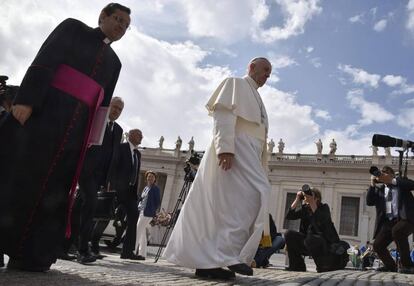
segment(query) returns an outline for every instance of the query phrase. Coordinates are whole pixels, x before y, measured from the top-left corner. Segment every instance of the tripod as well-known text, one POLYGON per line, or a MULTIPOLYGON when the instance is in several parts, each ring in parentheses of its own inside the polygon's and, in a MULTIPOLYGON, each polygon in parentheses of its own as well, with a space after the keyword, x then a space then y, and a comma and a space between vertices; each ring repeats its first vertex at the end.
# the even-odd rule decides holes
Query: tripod
POLYGON ((155 257, 154 263, 156 263, 160 257, 161 256, 162 248, 166 246, 165 245, 169 233, 174 227, 180 211, 179 207, 183 205, 192 183, 194 179, 194 176, 193 171, 189 170, 186 174, 184 180, 185 181, 181 190, 178 198, 172 213, 170 222, 166 228, 166 229, 159 247, 157 253, 155 257))

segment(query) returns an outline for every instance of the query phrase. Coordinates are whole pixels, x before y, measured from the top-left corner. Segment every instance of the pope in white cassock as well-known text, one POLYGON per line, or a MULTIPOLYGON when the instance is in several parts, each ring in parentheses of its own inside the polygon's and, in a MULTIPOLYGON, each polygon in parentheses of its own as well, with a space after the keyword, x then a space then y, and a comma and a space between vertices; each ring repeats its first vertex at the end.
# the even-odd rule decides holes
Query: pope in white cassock
POLYGON ((213 139, 211 145, 206 151, 200 164, 198 171, 165 250, 164 256, 169 262, 186 267, 196 269, 196 276, 226 279, 235 277, 235 272, 245 275, 253 275, 250 266, 264 231, 265 211, 271 188, 266 173, 267 154, 266 149, 268 122, 267 113, 257 89, 264 85, 271 72, 271 63, 265 58, 255 58, 249 63, 247 76, 240 78, 228 78, 223 81, 212 95, 206 106, 214 121, 213 139), (221 268, 226 266, 229 270, 221 268))

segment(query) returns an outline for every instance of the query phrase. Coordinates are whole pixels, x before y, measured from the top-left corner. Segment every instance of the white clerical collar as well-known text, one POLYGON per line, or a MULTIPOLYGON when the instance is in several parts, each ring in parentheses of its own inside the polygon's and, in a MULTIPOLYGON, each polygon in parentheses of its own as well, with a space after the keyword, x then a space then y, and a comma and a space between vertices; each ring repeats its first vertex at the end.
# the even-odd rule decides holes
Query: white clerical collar
POLYGON ((251 86, 257 90, 259 87, 257 83, 248 75, 247 75, 243 77, 245 79, 249 82, 251 86))
POLYGON ((110 39, 106 37, 107 38, 104 38, 103 42, 106 44, 110 44, 111 42, 111 40, 110 39))

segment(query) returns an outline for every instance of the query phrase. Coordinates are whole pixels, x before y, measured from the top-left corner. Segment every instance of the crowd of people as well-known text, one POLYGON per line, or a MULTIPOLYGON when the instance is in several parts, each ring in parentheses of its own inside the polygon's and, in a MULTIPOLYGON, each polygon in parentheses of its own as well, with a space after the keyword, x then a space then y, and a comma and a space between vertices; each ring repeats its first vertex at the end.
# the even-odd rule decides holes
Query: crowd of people
MULTIPOLYGON (((121 259, 145 260, 147 253, 146 230, 160 206, 160 190, 157 186, 157 174, 152 171, 145 172, 146 187, 138 191, 141 156, 138 148, 144 135, 139 129, 129 130, 127 142, 121 143, 123 131, 117 121, 124 108, 124 101, 113 94, 122 65, 110 44, 121 39, 130 25, 130 8, 111 2, 99 14, 98 28, 92 29, 76 19, 66 19, 50 34, 40 49, 12 101, 3 97, 0 121, 0 187, 2 198, 0 202, 0 252, 9 255, 8 268, 30 271, 47 271, 57 258, 73 259, 68 250, 75 245, 78 263, 89 264, 102 257, 98 243, 110 220, 94 220, 99 195, 114 193, 117 203, 115 222, 116 236, 110 243, 115 247, 122 241, 121 259)), ((206 106, 214 124, 212 142, 205 153, 164 252, 164 257, 172 263, 195 269, 195 276, 219 279, 232 279, 237 274, 253 276, 253 267, 267 267, 272 254, 285 247, 289 263, 287 271, 306 271, 305 256, 312 256, 318 272, 344 269, 348 262, 348 244, 340 239, 331 218, 330 207, 322 201, 322 194, 318 189, 305 185, 298 192, 286 215, 287 220, 300 220, 299 231, 289 230, 283 235, 278 232, 268 208, 271 187, 267 174, 267 141, 269 125, 266 109, 258 90, 265 84, 272 71, 270 60, 259 56, 248 63, 247 75, 242 78, 231 77, 224 80, 213 93, 206 106)), ((367 194, 367 205, 376 207, 377 219, 373 249, 385 265, 379 271, 399 271, 403 273, 414 273, 414 265, 409 256, 408 235, 414 232, 414 198, 410 191, 414 189, 414 181, 396 176, 390 167, 384 167, 381 173, 371 178, 371 184, 367 194), (400 260, 397 264, 389 254, 387 247, 393 240, 397 244, 400 260)), ((337 150, 335 141, 330 149, 337 150)))

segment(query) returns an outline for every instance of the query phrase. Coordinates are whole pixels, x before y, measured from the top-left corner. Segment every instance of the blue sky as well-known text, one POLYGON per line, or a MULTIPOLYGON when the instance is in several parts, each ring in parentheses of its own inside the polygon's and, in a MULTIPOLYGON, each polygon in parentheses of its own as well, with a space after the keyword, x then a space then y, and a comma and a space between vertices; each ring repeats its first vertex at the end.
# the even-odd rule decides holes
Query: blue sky
MULTIPOLYGON (((204 107, 210 95, 221 80, 228 76, 243 76, 249 59, 256 56, 267 56, 273 64, 273 74, 267 85, 260 90, 270 118, 269 138, 279 141, 281 137, 286 144, 285 152, 315 154, 315 143, 320 137, 324 145, 323 153, 328 152, 328 144, 334 137, 338 145, 337 155, 371 154, 370 143, 373 133, 380 133, 414 141, 414 0, 375 1, 345 0, 270 0, 187 0, 132 0, 119 2, 132 9, 132 28, 123 39, 112 45, 124 65, 115 93, 125 99, 125 109, 119 121, 126 132, 129 128, 140 128, 144 134, 143 146, 155 147, 160 136, 165 136, 165 147, 172 148, 179 134, 185 144, 193 135, 197 150, 205 149, 211 139, 212 123, 204 107)), ((3 52, 0 56, 0 73, 10 75, 10 84, 19 84, 24 73, 44 39, 58 23, 68 17, 77 18, 92 26, 96 26, 98 14, 106 2, 97 0, 85 1, 7 1, 2 1, 1 17, 6 20, 0 31, 0 44, 3 52)))

